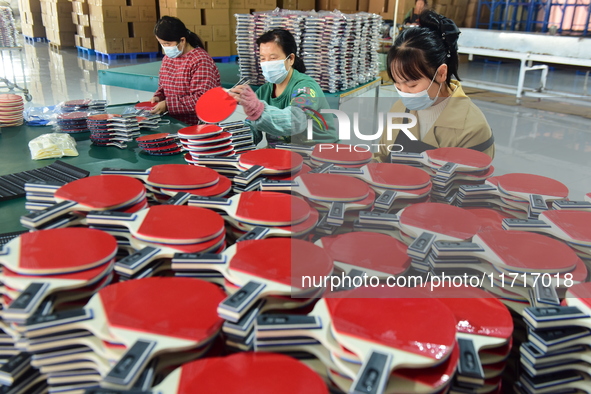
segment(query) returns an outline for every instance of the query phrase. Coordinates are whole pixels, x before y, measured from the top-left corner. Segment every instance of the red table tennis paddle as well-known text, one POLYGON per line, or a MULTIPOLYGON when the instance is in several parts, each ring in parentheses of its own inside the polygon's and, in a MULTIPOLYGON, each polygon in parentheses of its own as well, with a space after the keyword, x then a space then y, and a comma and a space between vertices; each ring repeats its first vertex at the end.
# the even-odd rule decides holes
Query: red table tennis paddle
POLYGON ((213 211, 197 207, 170 205, 159 205, 131 214, 109 211, 90 212, 87 216, 88 225, 115 225, 127 227, 135 238, 147 242, 155 242, 169 244, 189 244, 205 242, 215 238, 222 234, 224 229, 224 222, 222 217, 213 211), (188 225, 179 227, 179 223, 185 221, 188 225))
POLYGON ((428 186, 431 182, 430 176, 425 172, 419 169, 412 167, 398 164, 386 163, 371 163, 359 168, 348 168, 334 167, 330 168, 329 173, 340 174, 352 176, 362 179, 374 187, 385 189, 419 189, 428 186))
POLYGON ((159 187, 165 187, 181 189, 191 189, 203 187, 208 187, 214 185, 218 182, 219 176, 216 172, 208 168, 192 166, 181 164, 164 164, 154 166, 146 170, 119 169, 105 168, 101 169, 103 174, 115 174, 131 176, 142 180, 152 186, 159 187))
POLYGON ((391 163, 397 163, 414 162, 419 163, 437 170, 438 174, 450 176, 459 171, 470 172, 482 171, 488 168, 492 162, 492 158, 485 153, 466 148, 450 147, 446 147, 426 151, 421 153, 405 152, 391 152, 391 163))
POLYGON ((55 201, 59 203, 44 210, 38 211, 21 217, 21 223, 28 227, 38 227, 61 215, 74 211, 109 210, 125 208, 135 204, 145 197, 145 189, 140 182, 132 178, 114 175, 99 175, 72 181, 59 188, 54 195, 55 201))
POLYGON ((196 113, 200 120, 207 123, 218 123, 227 119, 235 110, 237 106, 237 102, 223 87, 217 87, 209 90, 200 96, 196 103, 195 108, 196 113))

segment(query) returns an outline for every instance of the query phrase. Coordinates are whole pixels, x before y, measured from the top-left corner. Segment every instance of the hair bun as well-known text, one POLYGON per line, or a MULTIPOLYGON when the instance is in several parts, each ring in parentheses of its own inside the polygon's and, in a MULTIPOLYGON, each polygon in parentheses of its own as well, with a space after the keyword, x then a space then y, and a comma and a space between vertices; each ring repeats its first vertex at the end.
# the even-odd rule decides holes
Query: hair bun
POLYGON ((457 42, 461 33, 456 24, 450 19, 431 10, 427 10, 422 12, 419 18, 419 25, 427 28, 440 35, 450 50, 457 51, 458 47, 457 42))

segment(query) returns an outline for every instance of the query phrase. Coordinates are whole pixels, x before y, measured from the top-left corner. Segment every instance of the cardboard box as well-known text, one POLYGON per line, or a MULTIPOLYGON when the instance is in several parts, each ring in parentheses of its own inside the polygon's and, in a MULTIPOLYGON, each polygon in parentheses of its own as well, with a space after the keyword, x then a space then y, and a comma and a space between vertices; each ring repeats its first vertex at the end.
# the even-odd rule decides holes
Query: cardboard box
POLYGON ((94 49, 94 39, 91 37, 83 37, 82 40, 82 47, 90 49, 94 49))
POLYGON ((95 50, 98 52, 107 54, 118 53, 124 53, 123 38, 95 38, 94 41, 95 50))
POLYGON ((170 16, 174 16, 178 18, 186 25, 192 26, 197 24, 201 25, 202 23, 202 10, 198 9, 176 9, 170 8, 168 14, 170 16))
POLYGON ((209 25, 229 25, 230 23, 229 10, 225 9, 201 9, 201 23, 196 22, 192 24, 209 25))
POLYGON ((132 24, 131 31, 132 37, 154 37, 154 25, 156 25, 152 22, 133 22, 132 24))
POLYGON ((165 8, 168 8, 167 1, 168 0, 160 0, 158 1, 159 9, 161 10, 165 8))
MULTIPOLYGON (((230 7, 230 0, 213 0, 211 3, 211 8, 216 9, 229 9, 230 7)), ((200 0, 196 0, 198 1, 200 0)))
POLYGON ((75 24, 79 24, 78 15, 77 13, 73 12, 72 13, 72 22, 75 24))
MULTIPOLYGON (((333 9, 342 10, 356 10, 357 8, 357 0, 330 0, 330 10, 335 10, 333 9)), ((304 0, 299 0, 298 3, 300 3, 304 0)))
POLYGON ((330 0, 316 0, 315 4, 316 6, 316 10, 330 10, 330 0))
POLYGON ((245 0, 245 4, 246 8, 256 8, 262 6, 261 0, 245 0))
POLYGON ((445 16, 447 11, 447 5, 436 4, 433 8, 436 13, 440 14, 445 16))
POLYGON ((91 37, 92 37, 91 27, 87 26, 76 25, 77 32, 77 36, 78 35, 84 38, 91 37))
POLYGON ((211 41, 217 42, 218 41, 230 41, 231 33, 230 26, 228 25, 217 25, 212 27, 212 34, 213 38, 211 41))
MULTIPOLYGON (((296 0, 278 0, 277 4, 279 8, 291 10, 296 10, 298 5, 298 1, 296 0)), ((247 6, 249 6, 248 1, 248 0, 247 1, 247 6)), ((260 4, 258 7, 262 7, 260 4)))
POLYGON ((90 16, 88 15, 78 15, 78 24, 84 26, 90 26, 90 16))
POLYGON ((23 23, 22 28, 23 35, 30 37, 44 37, 46 36, 46 32, 45 28, 42 24, 40 25, 30 25, 24 24, 23 23))
POLYGON ((72 1, 72 8, 75 13, 80 14, 89 14, 89 7, 88 3, 77 1, 72 1))
POLYGON ((141 39, 139 38, 124 38, 123 40, 124 52, 127 53, 139 53, 142 51, 141 46, 141 39))
POLYGON ((206 26, 196 25, 193 31, 200 37, 203 42, 209 41, 213 41, 213 33, 212 26, 206 26))
POLYGON ((51 34, 51 39, 48 34, 48 38, 52 43, 62 47, 74 47, 75 45, 75 35, 70 32, 61 32, 53 31, 51 34))
POLYGON ((31 13, 33 12, 25 12, 21 14, 21 22, 25 24, 32 25, 42 25, 42 14, 39 12, 31 13))
POLYGON ((186 8, 191 9, 196 8, 196 0, 167 0, 167 8, 186 8))
POLYGON ((154 37, 150 38, 145 37, 147 38, 142 37, 141 39, 140 37, 141 45, 141 52, 158 52, 160 48, 158 42, 154 37))
POLYGON ((74 39, 75 41, 75 45, 76 47, 80 47, 84 46, 82 44, 82 37, 78 35, 75 35, 74 39))
POLYGON ((306 11, 310 10, 314 10, 315 6, 315 0, 298 0, 297 3, 297 10, 306 10, 306 11))
POLYGON ((90 20, 105 22, 114 22, 112 23, 122 22, 121 15, 121 6, 102 6, 90 5, 90 20))
POLYGON ((158 2, 157 0, 127 0, 127 1, 126 5, 139 6, 149 6, 155 9, 158 2))
POLYGON ((156 8, 153 6, 139 6, 139 21, 142 22, 154 22, 154 24, 157 20, 157 15, 156 8))
POLYGON ((386 8, 386 4, 385 0, 369 0, 368 8, 368 12, 373 13, 380 14, 384 12, 386 8))
POLYGON ((41 2, 38 0, 24 0, 19 2, 19 8, 21 11, 25 11, 33 13, 41 13, 41 2))
POLYGON ((159 13, 160 17, 164 16, 168 16, 172 14, 170 14, 170 9, 166 8, 164 8, 160 7, 160 11, 159 13))
MULTIPOLYGON (((77 31, 76 27, 77 26, 72 23, 71 17, 67 17, 63 18, 55 16, 53 16, 52 24, 52 28, 57 31, 61 33, 64 32, 69 32, 73 33, 77 31)), ((68 42, 73 42, 73 39, 68 42)), ((75 34, 71 34, 72 36, 75 34)))
POLYGON ((360 12, 367 12, 369 8, 369 0, 358 0, 357 9, 360 12))
POLYGON ((105 23, 94 21, 92 21, 91 26, 91 35, 95 37, 104 38, 108 39, 111 38, 125 38, 129 37, 129 32, 128 23, 119 22, 117 23, 105 23))
POLYGON ((103 6, 126 6, 127 4, 126 0, 88 0, 89 5, 93 5, 102 7, 103 6))
POLYGON ((231 45, 230 41, 219 41, 217 42, 207 42, 205 43, 208 53, 213 57, 222 57, 231 56, 231 45))
POLYGON ((140 22, 139 6, 125 6, 121 7, 121 21, 124 22, 140 22))
POLYGON ((261 6, 264 7, 269 7, 273 9, 275 9, 277 6, 277 0, 261 0, 261 6))
POLYGON ((246 0, 230 0, 230 9, 242 9, 246 8, 246 0))
POLYGON ((213 8, 212 5, 212 0, 195 0, 195 6, 196 8, 205 9, 209 9, 213 8))

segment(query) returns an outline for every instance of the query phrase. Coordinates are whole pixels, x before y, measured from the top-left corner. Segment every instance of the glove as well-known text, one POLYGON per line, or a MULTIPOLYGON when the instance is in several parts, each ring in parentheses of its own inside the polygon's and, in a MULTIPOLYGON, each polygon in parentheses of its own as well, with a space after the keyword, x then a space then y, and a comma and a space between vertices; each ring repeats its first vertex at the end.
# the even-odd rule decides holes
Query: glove
POLYGON ((243 106, 245 114, 247 115, 247 120, 251 120, 253 121, 259 119, 262 114, 264 110, 264 102, 258 99, 254 91, 247 85, 241 93, 240 96, 240 104, 243 106))

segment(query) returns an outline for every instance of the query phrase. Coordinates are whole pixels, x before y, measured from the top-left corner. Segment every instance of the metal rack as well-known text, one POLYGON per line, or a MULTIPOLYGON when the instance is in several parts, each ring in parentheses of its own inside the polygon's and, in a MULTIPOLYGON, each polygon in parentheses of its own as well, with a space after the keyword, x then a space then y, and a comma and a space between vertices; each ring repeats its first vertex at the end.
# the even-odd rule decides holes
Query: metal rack
POLYGON ((16 89, 22 92, 26 101, 31 101, 32 97, 27 87, 23 49, 23 47, 0 47, 0 59, 2 67, 0 69, 4 72, 0 76, 0 82, 5 83, 9 91, 12 92, 16 89), (17 75, 18 68, 22 71, 20 75, 17 75))

